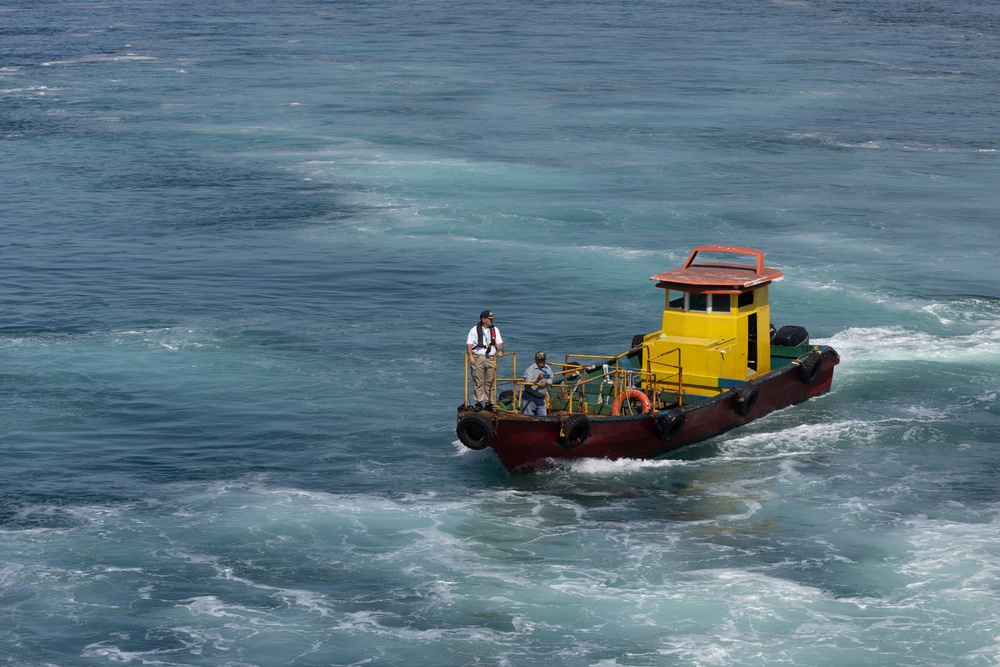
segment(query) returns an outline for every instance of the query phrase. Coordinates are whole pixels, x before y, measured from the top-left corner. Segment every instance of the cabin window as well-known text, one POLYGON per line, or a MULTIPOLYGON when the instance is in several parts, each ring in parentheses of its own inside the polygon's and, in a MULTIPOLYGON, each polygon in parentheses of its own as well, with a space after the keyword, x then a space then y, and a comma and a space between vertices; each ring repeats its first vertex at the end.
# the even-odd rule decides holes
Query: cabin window
POLYGON ((685 310, 685 298, 686 294, 684 292, 673 290, 668 290, 668 308, 678 310, 685 310))
POLYGON ((754 291, 747 291, 739 294, 738 303, 738 307, 741 308, 751 306, 753 306, 754 302, 754 291))
POLYGON ((730 313, 732 308, 730 294, 709 294, 668 290, 668 309, 697 312, 730 313))

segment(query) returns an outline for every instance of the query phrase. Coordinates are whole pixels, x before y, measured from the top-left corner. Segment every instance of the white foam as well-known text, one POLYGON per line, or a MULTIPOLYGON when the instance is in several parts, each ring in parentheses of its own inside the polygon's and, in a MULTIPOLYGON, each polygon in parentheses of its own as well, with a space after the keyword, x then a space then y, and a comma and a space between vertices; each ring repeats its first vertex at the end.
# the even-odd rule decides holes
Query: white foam
POLYGON ((171 652, 156 649, 145 651, 126 651, 108 642, 97 642, 84 647, 81 656, 85 658, 95 658, 112 662, 127 663, 136 662, 140 664, 159 664, 157 660, 150 660, 151 656, 163 655, 171 652))
POLYGON ((936 361, 941 362, 1000 361, 1000 326, 986 328, 971 334, 945 337, 912 330, 899 326, 865 328, 851 328, 838 333, 824 341, 839 351, 845 364, 858 365, 867 361, 936 361))
POLYGON ((129 62, 141 62, 154 61, 158 60, 157 57, 130 53, 121 55, 91 55, 69 60, 48 61, 39 63, 39 65, 45 67, 62 66, 86 63, 106 63, 129 62))
POLYGON ((921 310, 935 318, 942 324, 962 323, 991 328, 996 327, 1000 321, 1000 302, 986 299, 967 299, 961 301, 945 303, 933 303, 921 306, 921 310))
POLYGON ((589 458, 587 459, 568 459, 561 462, 563 466, 571 469, 574 473, 597 476, 618 475, 624 473, 639 472, 653 470, 663 470, 691 465, 690 461, 671 459, 624 459, 614 460, 589 458))
POLYGON ((37 95, 45 95, 62 90, 59 88, 42 85, 40 86, 30 86, 4 89, 0 89, 0 94, 7 95, 23 93, 29 93, 37 95))
MULTIPOLYGON (((844 420, 846 421, 799 424, 777 431, 763 431, 747 433, 737 431, 733 432, 719 445, 722 457, 732 460, 741 460, 745 458, 756 461, 766 460, 767 458, 780 459, 810 454, 821 449, 829 449, 831 445, 844 439, 872 441, 876 438, 876 428, 872 423, 859 420, 844 420)), ((767 423, 758 423, 756 428, 763 428, 767 423)))

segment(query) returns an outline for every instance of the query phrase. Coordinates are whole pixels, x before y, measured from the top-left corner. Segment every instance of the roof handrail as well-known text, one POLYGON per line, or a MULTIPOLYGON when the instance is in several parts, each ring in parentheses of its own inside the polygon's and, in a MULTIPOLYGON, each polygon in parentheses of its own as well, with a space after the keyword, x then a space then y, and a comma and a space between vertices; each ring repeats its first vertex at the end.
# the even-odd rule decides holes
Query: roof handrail
POLYGON ((727 253, 751 255, 756 257, 756 268, 755 273, 760 274, 764 274, 764 255, 762 251, 738 246, 700 246, 693 249, 682 268, 686 269, 693 265, 696 255, 700 252, 708 252, 727 253))

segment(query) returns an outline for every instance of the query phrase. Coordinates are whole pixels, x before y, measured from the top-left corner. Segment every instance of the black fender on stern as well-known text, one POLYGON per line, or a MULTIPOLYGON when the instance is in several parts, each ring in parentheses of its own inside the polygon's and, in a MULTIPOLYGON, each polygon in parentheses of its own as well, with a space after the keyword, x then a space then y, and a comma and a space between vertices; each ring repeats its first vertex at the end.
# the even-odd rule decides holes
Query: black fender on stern
POLYGON ((561 425, 559 440, 564 449, 571 450, 575 449, 583 445, 590 435, 591 425, 590 421, 584 414, 573 414, 566 418, 561 425))
POLYGON ((473 450, 481 450, 490 446, 495 434, 494 427, 491 419, 485 415, 477 412, 470 412, 461 417, 456 428, 456 433, 463 445, 473 450))
POLYGON ((799 379, 803 384, 810 385, 814 383, 819 373, 823 360, 822 354, 819 350, 813 349, 801 363, 800 368, 799 379))

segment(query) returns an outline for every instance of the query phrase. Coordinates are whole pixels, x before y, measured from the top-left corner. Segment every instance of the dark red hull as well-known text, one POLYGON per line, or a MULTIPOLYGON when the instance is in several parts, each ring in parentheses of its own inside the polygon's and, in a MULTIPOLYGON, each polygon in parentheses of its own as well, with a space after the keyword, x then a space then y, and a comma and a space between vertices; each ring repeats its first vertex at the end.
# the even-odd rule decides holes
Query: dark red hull
MULTIPOLYGON (((823 362, 809 383, 803 380, 800 365, 792 361, 752 381, 759 391, 756 402, 746 415, 738 415, 736 394, 731 390, 714 398, 684 406, 684 425, 668 439, 663 437, 656 421, 657 413, 629 416, 591 416, 589 435, 583 444, 574 449, 568 449, 559 442, 563 416, 531 417, 506 413, 490 413, 494 431, 490 445, 506 469, 512 473, 520 473, 551 465, 555 460, 586 458, 614 459, 631 458, 640 459, 653 458, 722 433, 773 412, 829 391, 839 357, 833 348, 819 347, 823 362)), ((459 420, 468 411, 459 411, 459 420)))

